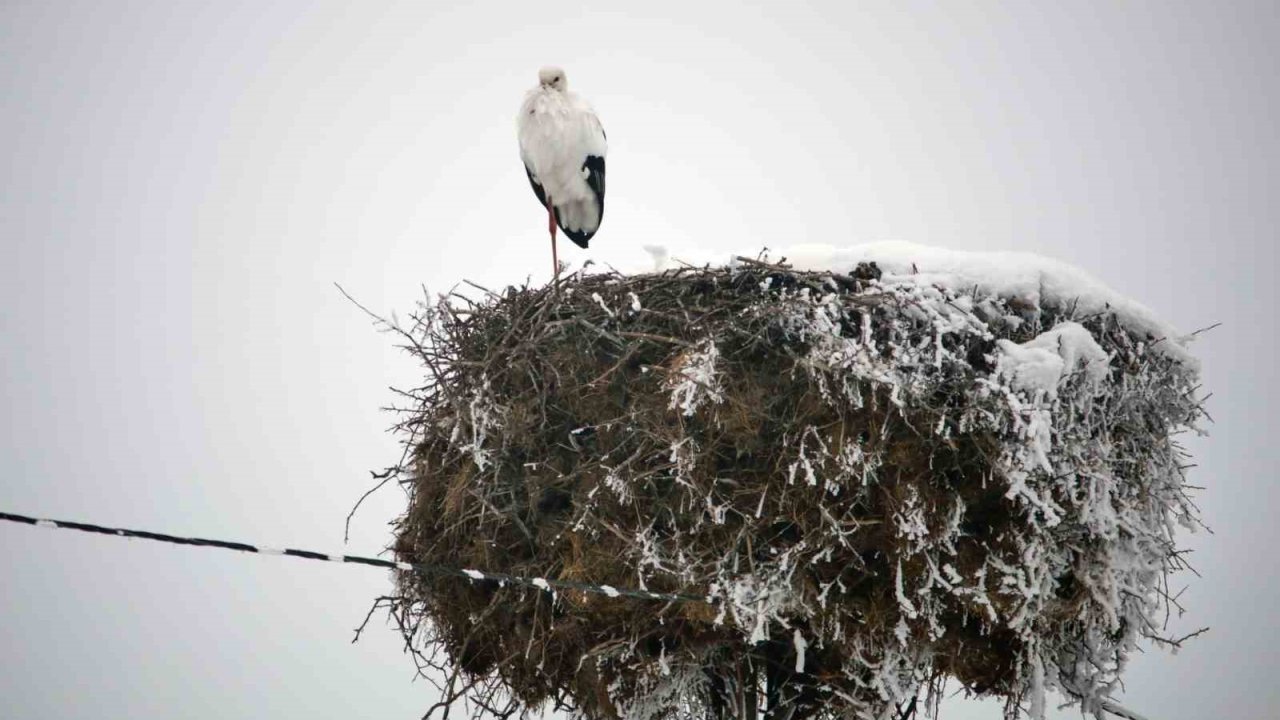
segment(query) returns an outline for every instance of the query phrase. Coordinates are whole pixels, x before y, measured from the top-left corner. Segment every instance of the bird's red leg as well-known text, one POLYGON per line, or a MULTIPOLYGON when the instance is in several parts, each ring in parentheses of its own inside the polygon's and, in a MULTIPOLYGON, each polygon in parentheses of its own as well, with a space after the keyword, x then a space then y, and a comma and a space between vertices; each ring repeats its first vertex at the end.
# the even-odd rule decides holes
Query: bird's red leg
POLYGON ((558 275, 559 271, 557 247, 556 242, 556 231, 557 227, 554 206, 548 196, 547 202, 549 225, 553 256, 553 280, 558 287, 558 275))

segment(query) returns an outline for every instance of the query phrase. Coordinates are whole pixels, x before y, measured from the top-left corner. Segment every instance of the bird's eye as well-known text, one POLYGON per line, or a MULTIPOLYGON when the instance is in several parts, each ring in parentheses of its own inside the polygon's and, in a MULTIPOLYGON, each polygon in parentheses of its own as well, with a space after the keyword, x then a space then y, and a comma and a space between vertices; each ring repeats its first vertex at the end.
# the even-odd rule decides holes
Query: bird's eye
POLYGON ((560 81, 560 77, 558 76, 557 76, 553 78, 553 82, 558 82, 560 81))

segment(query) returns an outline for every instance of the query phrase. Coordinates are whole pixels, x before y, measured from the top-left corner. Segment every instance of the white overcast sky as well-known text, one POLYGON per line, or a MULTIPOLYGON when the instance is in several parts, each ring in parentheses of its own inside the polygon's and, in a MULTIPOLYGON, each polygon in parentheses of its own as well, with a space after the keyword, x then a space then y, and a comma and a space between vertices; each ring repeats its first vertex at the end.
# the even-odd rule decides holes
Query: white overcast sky
MULTIPOLYGON (((395 461, 387 385, 413 383, 413 367, 333 289, 336 281, 379 312, 408 311, 423 285, 441 291, 465 277, 493 284, 548 276, 546 226, 517 158, 513 116, 539 65, 558 63, 599 112, 610 137, 608 212, 590 255, 562 243, 562 258, 628 261, 648 242, 719 251, 797 243, 901 239, 959 249, 1032 250, 1080 265, 1186 330, 1224 322, 1198 345, 1215 422, 1210 438, 1193 440, 1203 512, 1217 533, 1189 538, 1202 579, 1190 578, 1182 629, 1214 628, 1175 657, 1155 649, 1133 662, 1124 701, 1156 720, 1269 717, 1279 703, 1276 447, 1277 81, 1280 4, 1269 2, 858 3, 596 2, 588 3, 6 2, 0 17, 0 510, 280 545, 340 550, 344 516, 375 470, 395 461)), ((350 632, 390 580, 382 571, 173 547, 4 524, 0 529, 0 718, 414 718, 435 699, 381 624, 354 646, 350 632)), ((358 515, 349 553, 381 550, 403 497, 391 490, 358 515)), ((950 718, 998 718, 994 705, 955 703, 950 718)))

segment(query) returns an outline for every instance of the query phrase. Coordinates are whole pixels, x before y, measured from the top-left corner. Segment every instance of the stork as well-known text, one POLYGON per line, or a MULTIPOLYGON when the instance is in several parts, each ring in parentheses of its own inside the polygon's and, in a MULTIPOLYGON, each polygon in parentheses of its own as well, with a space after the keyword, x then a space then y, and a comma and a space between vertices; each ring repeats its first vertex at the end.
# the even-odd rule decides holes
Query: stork
POLYGON ((602 125, 590 105, 568 90, 566 74, 560 68, 549 67, 539 70, 539 85, 526 93, 517 121, 520 153, 529 181, 539 202, 547 211, 553 258, 553 277, 558 279, 559 267, 556 240, 557 225, 577 246, 585 249, 600 226, 604 211, 606 138, 602 125))

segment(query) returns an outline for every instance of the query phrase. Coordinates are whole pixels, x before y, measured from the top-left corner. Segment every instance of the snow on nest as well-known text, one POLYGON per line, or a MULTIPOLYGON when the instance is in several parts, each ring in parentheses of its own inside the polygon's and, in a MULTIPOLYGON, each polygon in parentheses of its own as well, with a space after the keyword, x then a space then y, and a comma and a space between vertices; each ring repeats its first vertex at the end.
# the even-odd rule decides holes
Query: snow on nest
MULTIPOLYGON (((768 253, 760 258, 772 262, 784 261, 798 270, 848 272, 861 262, 875 262, 884 274, 881 282, 887 285, 914 284, 1001 297, 1029 308, 1047 307, 1074 308, 1077 317, 1113 311, 1121 325, 1134 334, 1149 338, 1157 350, 1195 370, 1199 363, 1185 350, 1187 339, 1142 304, 1119 293, 1086 272, 1067 263, 1031 253, 961 251, 900 241, 884 241, 843 247, 820 244, 801 244, 768 253)), ((666 270, 686 264, 736 265, 735 256, 756 257, 758 250, 736 253, 728 257, 676 255, 662 245, 645 245, 653 264, 644 270, 666 270)))
POLYGON ((1083 372, 1086 381, 1096 389, 1107 379, 1109 356, 1084 326, 1073 322, 1064 322, 1024 343, 1018 344, 1006 339, 998 340, 997 374, 1007 379, 1009 386, 1033 396, 1040 391, 1050 398, 1056 397, 1059 384, 1066 377, 1078 371, 1083 372))

